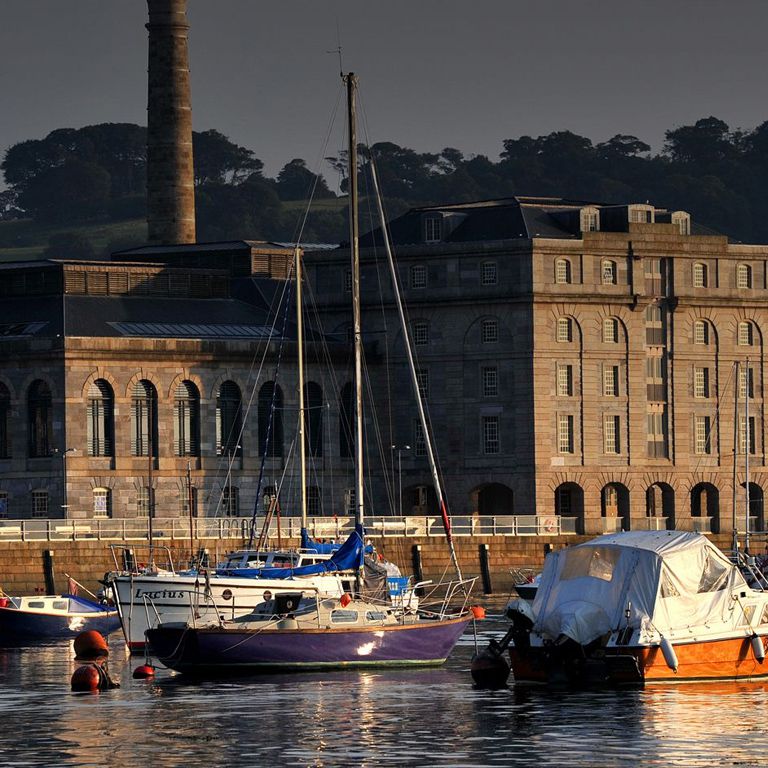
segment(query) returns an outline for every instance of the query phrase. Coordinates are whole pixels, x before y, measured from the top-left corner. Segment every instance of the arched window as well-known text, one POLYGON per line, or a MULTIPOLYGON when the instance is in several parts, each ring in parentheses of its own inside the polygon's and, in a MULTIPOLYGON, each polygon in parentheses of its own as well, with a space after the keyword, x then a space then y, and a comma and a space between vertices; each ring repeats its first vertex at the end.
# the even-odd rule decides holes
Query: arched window
POLYGON ((738 345, 752 346, 754 343, 754 328, 753 323, 746 321, 738 323, 738 334, 737 341, 738 345))
POLYGON ((318 457, 323 455, 322 427, 323 419, 323 404, 322 389, 318 383, 310 382, 305 385, 304 404, 306 411, 305 421, 306 431, 306 450, 309 455, 318 457))
POLYGON ((557 319, 557 325, 556 338, 558 342, 571 342, 573 339, 572 324, 572 320, 566 317, 562 317, 557 319))
POLYGON ((217 394, 216 407, 216 435, 217 455, 236 456, 242 456, 241 434, 242 430, 242 401, 240 389, 234 381, 225 381, 221 385, 217 394))
POLYGON ((740 288, 748 289, 752 288, 752 269, 750 265, 744 264, 739 264, 737 267, 737 287, 740 288))
POLYGON ((149 456, 151 446, 151 453, 155 458, 158 454, 157 411, 157 393, 153 384, 146 380, 140 380, 134 384, 132 396, 132 456, 149 456))
POLYGON ((694 263, 693 268, 693 287, 698 288, 707 287, 708 283, 707 265, 703 263, 694 263))
POLYGON ((36 380, 31 385, 28 392, 28 419, 29 453, 30 458, 43 457, 52 456, 52 398, 50 389, 44 381, 36 380))
POLYGON ((107 381, 100 379, 91 383, 87 393, 87 448, 89 456, 100 457, 114 456, 114 397, 112 389, 107 381))
POLYGON ((709 331, 709 323, 704 320, 696 320, 694 323, 694 344, 708 345, 710 336, 709 331))
POLYGON ((617 266, 615 261, 611 260, 603 260, 602 262, 601 269, 602 283, 608 285, 617 284, 617 266))
POLYGON ((343 386, 340 395, 339 428, 339 451, 341 457, 350 458, 353 456, 354 448, 354 402, 352 384, 348 383, 343 386))
POLYGON ((93 513, 95 517, 112 517, 112 501, 111 490, 107 488, 93 488, 93 513))
POLYGON ((618 343, 619 339, 619 321, 615 318, 605 318, 603 321, 603 343, 618 343))
POLYGON ((0 383, 0 458, 10 458, 10 447, 9 422, 10 416, 10 394, 7 388, 4 384, 0 383))
POLYGON ((174 452, 176 456, 199 456, 200 436, 200 398, 198 390, 194 383, 185 380, 179 383, 176 389, 174 397, 174 452))
POLYGON ((259 451, 261 456, 278 457, 283 456, 283 395, 280 387, 273 382, 266 382, 260 389, 258 397, 258 419, 259 451))
POLYGON ((567 259, 557 259, 555 263, 555 282, 562 284, 570 284, 572 280, 571 262, 567 259))

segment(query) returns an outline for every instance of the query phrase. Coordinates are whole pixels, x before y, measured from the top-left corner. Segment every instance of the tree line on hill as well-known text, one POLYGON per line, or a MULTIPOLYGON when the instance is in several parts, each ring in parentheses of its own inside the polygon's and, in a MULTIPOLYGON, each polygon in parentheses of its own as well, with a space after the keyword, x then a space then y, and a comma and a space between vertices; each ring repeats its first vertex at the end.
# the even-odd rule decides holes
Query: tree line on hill
MULTIPOLYGON (((733 130, 721 119, 710 117, 667 131, 663 151, 652 154, 649 145, 632 135, 619 135, 597 144, 568 130, 504 140, 498 161, 449 147, 435 153, 416 151, 387 141, 374 144, 367 151, 374 157, 390 216, 413 206, 506 197, 513 195, 555 196, 606 203, 644 202, 689 211, 700 222, 743 242, 768 242, 768 121, 751 131, 733 130)), ((134 124, 107 124, 52 131, 45 139, 24 141, 8 148, 1 166, 8 189, 0 193, 0 219, 26 217, 46 225, 72 225, 144 217, 146 210, 146 128, 134 124)), ((302 159, 291 159, 273 179, 264 174, 264 165, 250 149, 237 145, 215 129, 193 134, 198 239, 202 241, 243 238, 293 241, 304 218, 303 202, 312 194, 316 200, 336 198, 322 174, 313 173, 302 159)), ((312 207, 303 230, 303 242, 338 242, 347 236, 346 206, 327 204, 312 207)), ((341 176, 340 190, 346 191, 345 156, 326 157, 330 169, 341 176)))

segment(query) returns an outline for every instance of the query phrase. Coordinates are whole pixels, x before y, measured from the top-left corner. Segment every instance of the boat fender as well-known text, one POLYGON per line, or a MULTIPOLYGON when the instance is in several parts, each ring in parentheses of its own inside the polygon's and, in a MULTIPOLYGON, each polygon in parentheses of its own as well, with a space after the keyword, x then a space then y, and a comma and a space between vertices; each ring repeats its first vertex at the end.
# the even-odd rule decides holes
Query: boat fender
POLYGON ((676 653, 670 641, 665 637, 661 635, 660 645, 666 664, 672 671, 676 673, 679 665, 676 653))
POLYGON ((351 597, 348 593, 344 593, 340 598, 340 602, 341 606, 345 608, 348 605, 352 602, 352 598, 351 597))
POLYGON ((133 671, 132 676, 135 679, 147 679, 155 677, 155 667, 150 664, 144 664, 139 666, 133 671))
POLYGON ((751 638, 751 647, 756 660, 760 665, 765 661, 765 649, 762 637, 755 634, 751 638))
POLYGON ((483 606, 472 606, 471 611, 474 619, 479 620, 486 618, 486 614, 485 610, 483 606))
POLYGON ((89 660, 101 657, 105 657, 109 655, 109 651, 106 640, 100 633, 94 630, 88 630, 77 635, 74 640, 74 648, 76 660, 89 660))
POLYGON ((97 662, 91 662, 77 668, 73 674, 71 680, 71 690, 74 692, 97 692, 110 689, 118 688, 121 686, 111 678, 105 666, 97 662))

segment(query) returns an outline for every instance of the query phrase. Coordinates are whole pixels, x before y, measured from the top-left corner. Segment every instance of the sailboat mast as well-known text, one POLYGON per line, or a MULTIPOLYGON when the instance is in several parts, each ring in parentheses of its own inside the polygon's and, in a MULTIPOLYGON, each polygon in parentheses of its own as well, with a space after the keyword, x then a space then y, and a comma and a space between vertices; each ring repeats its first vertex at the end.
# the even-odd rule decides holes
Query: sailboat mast
POLYGON ((362 526, 364 517, 363 492, 363 425, 362 402, 362 347, 360 285, 358 200, 355 92, 358 78, 352 73, 348 73, 344 78, 347 88, 348 112, 348 141, 349 204, 350 242, 352 278, 354 353, 355 427, 356 474, 355 493, 356 523, 362 526))
POLYGON ((306 452, 305 441, 306 419, 304 392, 304 369, 302 291, 302 272, 301 249, 296 247, 294 252, 295 260, 295 274, 296 288, 295 292, 297 332, 298 376, 299 422, 300 485, 301 499, 301 529, 307 529, 307 513, 306 452))
POLYGON ((415 395, 424 442, 431 473, 453 566, 459 580, 463 579, 452 537, 450 518, 440 480, 422 397, 418 381, 410 331, 405 315, 396 268, 390 242, 376 173, 375 164, 370 162, 377 206, 393 288, 394 295, 408 359, 411 382, 415 395))
POLYGON ((734 364, 734 411, 733 434, 733 465, 732 488, 733 505, 732 516, 732 551, 735 556, 738 548, 737 513, 738 494, 737 491, 737 468, 738 454, 739 432, 739 409, 738 402, 739 398, 740 376, 740 369, 738 359, 734 364))
POLYGON ((749 554, 750 532, 750 477, 749 473, 750 437, 749 409, 750 371, 749 357, 747 358, 744 372, 745 388, 745 554, 749 554))

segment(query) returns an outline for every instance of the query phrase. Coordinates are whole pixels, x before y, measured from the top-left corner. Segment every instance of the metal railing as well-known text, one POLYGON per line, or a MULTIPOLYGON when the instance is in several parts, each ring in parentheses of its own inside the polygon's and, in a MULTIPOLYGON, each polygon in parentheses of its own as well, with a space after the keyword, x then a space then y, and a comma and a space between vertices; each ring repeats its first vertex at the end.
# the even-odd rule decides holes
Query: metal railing
MULTIPOLYGON (((0 541, 66 541, 90 539, 113 541, 148 540, 149 526, 147 517, 122 519, 96 518, 85 520, 47 519, 0 519, 0 541)), ((458 515, 451 518, 453 536, 552 536, 576 534, 577 519, 555 515, 533 516, 494 516, 458 515)), ((251 517, 194 518, 191 534, 189 519, 178 518, 152 518, 153 538, 159 540, 218 539, 224 540, 247 539, 250 531, 251 517)), ((370 537, 440 537, 444 535, 442 520, 439 516, 372 517, 366 521, 366 535, 370 537)), ((308 525, 310 535, 317 540, 329 539, 336 540, 349 534, 354 529, 354 519, 350 517, 318 518, 311 518, 308 525)), ((299 517, 287 517, 271 523, 268 534, 270 540, 281 538, 299 538, 301 526, 299 517)))

